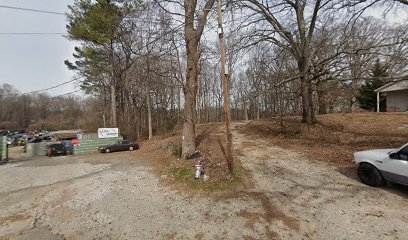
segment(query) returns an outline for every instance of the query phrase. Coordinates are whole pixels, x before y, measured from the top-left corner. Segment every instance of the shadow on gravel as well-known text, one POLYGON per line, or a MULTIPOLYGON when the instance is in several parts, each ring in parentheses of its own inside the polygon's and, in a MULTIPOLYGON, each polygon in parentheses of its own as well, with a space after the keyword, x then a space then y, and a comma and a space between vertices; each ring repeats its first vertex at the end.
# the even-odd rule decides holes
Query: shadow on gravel
POLYGON ((388 183, 387 185, 383 187, 383 188, 389 192, 390 192, 405 198, 408 198, 408 186, 406 186, 398 184, 392 183, 388 183))
POLYGON ((356 169, 353 167, 338 167, 336 170, 336 171, 349 178, 356 181, 359 181, 359 179, 356 173, 356 169))
MULTIPOLYGON (((408 198, 408 186, 392 183, 387 183, 386 185, 381 188, 386 191, 404 198, 408 198)), ((363 186, 365 186, 368 188, 372 188, 372 187, 364 185, 365 184, 361 183, 356 173, 356 168, 350 167, 345 168, 340 167, 336 169, 338 170, 337 171, 343 175, 359 183, 363 186)))

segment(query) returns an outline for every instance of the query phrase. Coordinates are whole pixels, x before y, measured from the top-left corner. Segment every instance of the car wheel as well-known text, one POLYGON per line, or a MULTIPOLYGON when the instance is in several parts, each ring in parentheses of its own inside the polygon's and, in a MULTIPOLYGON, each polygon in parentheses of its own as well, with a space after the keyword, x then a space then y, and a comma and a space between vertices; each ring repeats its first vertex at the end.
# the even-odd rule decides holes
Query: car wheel
POLYGON ((108 147, 105 151, 106 153, 110 153, 111 151, 108 147))
POLYGON ((133 151, 134 150, 133 146, 130 146, 129 149, 129 151, 133 151))
POLYGON ((357 173, 362 183, 375 187, 379 187, 383 185, 384 184, 384 180, 381 174, 378 169, 374 166, 370 164, 366 163, 362 163, 358 166, 357 173))

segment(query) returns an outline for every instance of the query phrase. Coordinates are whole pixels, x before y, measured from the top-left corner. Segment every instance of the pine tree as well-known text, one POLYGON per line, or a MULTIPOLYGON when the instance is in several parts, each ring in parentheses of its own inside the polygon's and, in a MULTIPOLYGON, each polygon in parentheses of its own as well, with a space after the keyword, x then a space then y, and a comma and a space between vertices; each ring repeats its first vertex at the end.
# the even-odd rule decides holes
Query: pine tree
POLYGON ((98 85, 90 82, 94 77, 103 74, 108 76, 109 80, 111 99, 111 109, 112 113, 111 124, 113 127, 117 127, 117 115, 116 90, 118 83, 117 77, 115 73, 117 66, 114 59, 115 53, 115 47, 120 41, 120 35, 128 29, 123 29, 123 23, 127 13, 133 10, 133 5, 126 2, 119 4, 120 0, 100 0, 96 1, 86 0, 76 0, 73 5, 69 6, 70 11, 67 15, 68 25, 67 24, 68 39, 82 42, 82 47, 76 47, 74 56, 77 60, 75 64, 65 60, 65 63, 69 69, 79 71, 81 75, 87 79, 81 86, 86 90, 91 90, 92 85, 98 85))
MULTIPOLYGON (((370 78, 360 87, 359 91, 359 95, 357 98, 361 108, 371 111, 376 111, 377 101, 377 93, 374 91, 386 83, 384 78, 388 76, 388 66, 381 63, 377 58, 377 60, 373 67, 370 74, 370 78)), ((385 97, 380 97, 380 110, 383 110, 385 107, 385 97)))

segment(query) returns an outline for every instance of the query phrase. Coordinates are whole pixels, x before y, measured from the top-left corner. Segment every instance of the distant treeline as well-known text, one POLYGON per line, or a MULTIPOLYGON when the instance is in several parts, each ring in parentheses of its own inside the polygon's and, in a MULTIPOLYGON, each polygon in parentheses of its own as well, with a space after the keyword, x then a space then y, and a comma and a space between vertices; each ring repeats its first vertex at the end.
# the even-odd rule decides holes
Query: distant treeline
POLYGON ((10 84, 2 84, 0 87, 0 129, 69 129, 78 128, 83 124, 82 119, 84 110, 81 105, 83 101, 79 98, 74 96, 66 96, 52 97, 47 94, 42 93, 34 94, 22 94, 10 84))

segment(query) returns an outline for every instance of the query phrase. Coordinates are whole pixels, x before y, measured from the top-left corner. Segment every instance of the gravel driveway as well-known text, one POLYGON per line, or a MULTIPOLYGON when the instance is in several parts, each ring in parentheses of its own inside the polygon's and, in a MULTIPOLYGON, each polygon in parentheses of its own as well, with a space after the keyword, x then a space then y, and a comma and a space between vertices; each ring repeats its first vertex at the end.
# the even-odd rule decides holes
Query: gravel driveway
POLYGON ((400 187, 376 189, 362 185, 351 175, 322 163, 309 160, 283 149, 272 146, 256 138, 239 133, 240 124, 234 124, 234 146, 237 156, 253 174, 254 186, 230 196, 207 197, 202 194, 192 195, 171 190, 161 184, 159 179, 153 172, 147 157, 137 152, 130 152, 49 158, 37 158, 30 160, 0 165, 0 239, 408 239, 408 204, 406 188, 400 187))
POLYGON ((252 170, 255 183, 254 189, 250 190, 258 194, 264 194, 271 202, 275 206, 288 216, 295 219, 299 229, 280 228, 278 222, 275 231, 285 239, 301 238, 320 239, 408 239, 408 187, 394 185, 382 188, 373 188, 362 184, 358 179, 354 170, 340 169, 321 162, 309 160, 296 153, 271 145, 267 141, 246 135, 239 131, 239 127, 244 123, 235 124, 234 139, 234 147, 239 149, 240 158, 245 167, 252 170))

